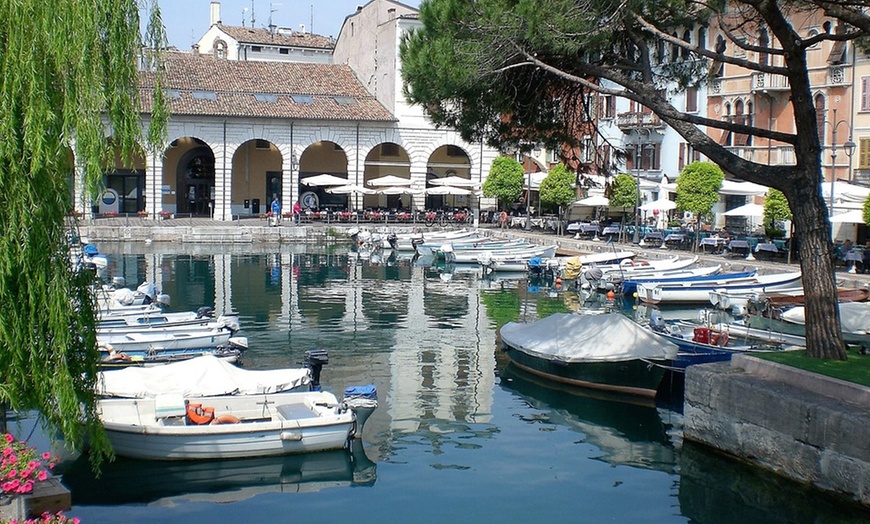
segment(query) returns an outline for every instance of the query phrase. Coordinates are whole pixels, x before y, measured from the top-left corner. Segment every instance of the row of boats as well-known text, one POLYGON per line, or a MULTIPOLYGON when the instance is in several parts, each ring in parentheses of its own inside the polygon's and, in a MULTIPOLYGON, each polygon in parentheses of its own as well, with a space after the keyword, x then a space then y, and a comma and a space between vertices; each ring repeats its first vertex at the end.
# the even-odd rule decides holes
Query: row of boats
MULTIPOLYGON (((762 275, 754 268, 724 274, 720 265, 700 266, 696 257, 644 261, 635 259, 607 265, 588 265, 578 272, 578 288, 587 288, 586 293, 607 292, 610 298, 620 294, 638 299, 636 307, 647 310, 645 317, 630 318, 622 313, 598 309, 556 314, 530 323, 513 322, 505 325, 500 332, 504 351, 514 364, 525 371, 559 382, 641 396, 655 396, 666 373, 682 374, 692 364, 730 360, 735 353, 797 350, 805 348, 804 298, 800 272, 762 275), (665 318, 666 308, 684 305, 699 313, 695 320, 665 318)), ((860 346, 862 352, 870 351, 870 289, 840 289, 840 313, 844 338, 848 343, 860 346)), ((549 273, 549 278, 564 284, 565 273, 549 273)), ((530 264, 530 276, 547 271, 530 264)))
POLYGON ((164 312, 170 298, 159 293, 154 285, 145 282, 134 291, 125 287, 122 279, 114 279, 112 285, 94 289, 98 310, 97 338, 102 365, 97 386, 99 416, 116 455, 133 458, 159 460, 196 460, 262 457, 348 448, 355 437, 360 438, 365 422, 377 406, 377 392, 374 386, 347 387, 341 400, 320 388, 320 372, 329 359, 325 350, 307 351, 302 367, 270 370, 246 370, 236 366, 243 351, 247 348, 247 337, 241 336, 238 313, 224 313, 215 318, 214 311, 207 306, 191 312, 164 312))

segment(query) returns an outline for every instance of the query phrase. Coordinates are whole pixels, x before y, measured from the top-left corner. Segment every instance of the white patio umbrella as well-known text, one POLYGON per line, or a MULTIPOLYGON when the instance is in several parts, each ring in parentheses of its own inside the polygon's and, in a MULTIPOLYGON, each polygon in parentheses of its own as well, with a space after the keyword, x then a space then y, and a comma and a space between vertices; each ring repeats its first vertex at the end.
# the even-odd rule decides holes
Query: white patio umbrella
POLYGON ((331 174, 322 174, 301 179, 301 183, 310 186, 338 186, 348 184, 348 180, 331 174))
POLYGON ((652 211, 656 210, 663 211, 667 211, 675 209, 677 207, 675 202, 667 199, 660 198, 660 199, 644 204, 640 207, 641 210, 648 211, 652 211))
POLYGON ((429 179, 428 182, 433 185, 446 186, 477 188, 477 183, 469 179, 456 176, 449 176, 442 178, 437 178, 429 179))
POLYGON ((367 182, 368 185, 373 187, 392 186, 406 186, 412 183, 410 179, 396 176, 394 175, 386 175, 384 176, 371 179, 367 182))
POLYGON ((376 191, 359 185, 351 184, 347 184, 342 186, 330 187, 325 189, 326 192, 334 194, 363 194, 367 195, 376 193, 376 191))
POLYGON ((853 210, 847 212, 831 216, 829 220, 832 223, 844 223, 861 224, 865 223, 863 216, 863 210, 853 210))
POLYGON ((383 187, 378 189, 377 193, 388 195, 413 194, 414 191, 411 188, 407 187, 389 186, 391 187, 383 187))
POLYGON ((592 195, 594 196, 589 196, 583 199, 578 200, 573 203, 573 205, 597 207, 609 206, 610 200, 602 195, 592 195))
POLYGON ((752 217, 762 217, 764 213, 764 207, 761 205, 753 203, 749 203, 727 211, 722 214, 725 216, 752 217))
POLYGON ((470 189, 448 185, 443 186, 430 188, 425 189, 425 193, 429 195, 470 195, 474 192, 470 189))

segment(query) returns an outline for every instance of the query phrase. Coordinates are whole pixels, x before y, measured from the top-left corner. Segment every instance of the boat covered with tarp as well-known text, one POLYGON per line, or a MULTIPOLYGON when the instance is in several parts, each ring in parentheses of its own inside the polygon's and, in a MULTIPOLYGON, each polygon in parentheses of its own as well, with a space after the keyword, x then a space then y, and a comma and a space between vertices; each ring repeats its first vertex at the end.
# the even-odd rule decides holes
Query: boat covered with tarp
POLYGON ((586 314, 558 313, 530 323, 510 322, 501 328, 500 333, 504 349, 513 363, 526 371, 555 381, 579 386, 651 397, 655 395, 668 362, 677 356, 678 346, 618 313, 586 314))

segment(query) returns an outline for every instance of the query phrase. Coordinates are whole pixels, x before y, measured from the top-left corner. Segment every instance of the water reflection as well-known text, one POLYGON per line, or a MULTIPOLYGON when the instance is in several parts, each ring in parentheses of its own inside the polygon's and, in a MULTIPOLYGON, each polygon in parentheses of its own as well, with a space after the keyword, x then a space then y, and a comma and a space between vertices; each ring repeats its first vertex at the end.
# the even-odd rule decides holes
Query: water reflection
POLYGON ((676 452, 672 436, 681 430, 681 419, 677 414, 656 407, 655 401, 573 388, 540 379, 509 364, 501 370, 500 386, 519 395, 538 412, 525 418, 528 422, 538 424, 555 424, 567 426, 584 434, 584 441, 598 448, 600 452, 596 459, 615 465, 625 465, 671 472, 676 469, 676 452))
POLYGON ((285 493, 310 492, 345 486, 372 486, 376 481, 376 464, 368 458, 360 441, 355 439, 352 450, 339 450, 281 457, 226 460, 174 462, 146 461, 120 458, 103 466, 101 478, 95 478, 86 456, 60 466, 59 471, 63 476, 63 482, 73 493, 73 505, 157 504, 174 505, 186 501, 237 502, 265 493, 285 493))

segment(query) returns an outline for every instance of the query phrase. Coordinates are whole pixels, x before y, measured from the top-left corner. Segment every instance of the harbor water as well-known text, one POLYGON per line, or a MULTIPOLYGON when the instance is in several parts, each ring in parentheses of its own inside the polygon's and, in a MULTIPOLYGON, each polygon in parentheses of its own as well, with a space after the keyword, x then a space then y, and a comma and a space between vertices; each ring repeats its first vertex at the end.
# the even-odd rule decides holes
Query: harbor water
MULTIPOLYGON (((511 367, 499 348, 498 328, 508 321, 530 321, 555 312, 575 310, 586 300, 576 292, 516 277, 484 277, 474 268, 454 268, 387 253, 359 253, 344 241, 326 245, 193 247, 135 244, 100 245, 100 251, 109 255, 107 278, 123 276, 130 287, 149 280, 171 297, 170 311, 194 310, 204 305, 237 312, 250 348, 243 355, 243 366, 253 369, 300 366, 306 349, 327 349, 330 358, 322 376, 324 389, 340 394, 347 385, 375 384, 380 405, 368 422, 362 439, 353 450, 274 458, 180 463, 120 459, 105 465, 99 479, 92 475, 86 457, 67 456, 58 469, 72 494, 72 514, 84 523, 301 522, 537 522, 762 523, 867 522, 870 513, 683 441, 680 391, 668 383, 659 402, 639 401, 550 384, 511 367)), ((15 427, 37 445, 44 437, 31 430, 33 420, 25 417, 15 427)))

